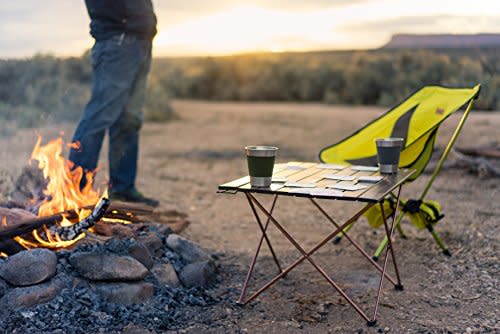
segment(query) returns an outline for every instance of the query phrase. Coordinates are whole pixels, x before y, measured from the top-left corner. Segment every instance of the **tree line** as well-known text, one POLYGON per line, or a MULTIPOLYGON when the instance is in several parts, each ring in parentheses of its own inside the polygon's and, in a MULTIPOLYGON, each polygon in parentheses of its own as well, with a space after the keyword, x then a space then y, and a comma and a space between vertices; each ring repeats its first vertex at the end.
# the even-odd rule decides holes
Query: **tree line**
MULTIPOLYGON (((319 102, 330 104, 391 106, 401 101, 411 93, 425 85, 434 84, 449 86, 471 87, 480 82, 483 87, 475 109, 500 110, 500 53, 498 49, 394 50, 382 50, 366 51, 335 51, 292 53, 272 53, 250 54, 221 57, 155 58, 149 78, 145 116, 146 120, 155 121, 167 120, 173 115, 169 103, 170 98, 227 101, 264 101, 319 102)), ((60 58, 48 55, 37 55, 31 58, 14 60, 0 60, 0 123, 15 122, 21 126, 36 126, 46 122, 77 121, 90 95, 92 76, 89 51, 80 57, 60 58)))

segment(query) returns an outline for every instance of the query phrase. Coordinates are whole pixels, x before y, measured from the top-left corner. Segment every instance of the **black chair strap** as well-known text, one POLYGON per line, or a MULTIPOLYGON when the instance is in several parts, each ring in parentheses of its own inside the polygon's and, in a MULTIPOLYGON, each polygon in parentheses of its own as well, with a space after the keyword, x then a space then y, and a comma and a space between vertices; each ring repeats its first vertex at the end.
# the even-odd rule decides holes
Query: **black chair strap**
POLYGON ((422 201, 420 200, 410 199, 406 201, 402 207, 403 212, 411 213, 414 214, 419 212, 420 211, 420 207, 422 203, 422 201))

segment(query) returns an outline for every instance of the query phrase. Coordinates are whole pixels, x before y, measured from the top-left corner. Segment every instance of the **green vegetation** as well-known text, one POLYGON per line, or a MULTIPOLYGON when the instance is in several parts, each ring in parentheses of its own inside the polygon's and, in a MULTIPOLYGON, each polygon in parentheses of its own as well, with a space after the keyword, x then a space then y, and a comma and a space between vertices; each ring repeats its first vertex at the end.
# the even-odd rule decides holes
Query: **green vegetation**
POLYGON ((60 59, 49 56, 36 56, 30 59, 20 60, 9 60, 0 62, 0 116, 2 120, 15 121, 22 126, 34 126, 49 121, 58 120, 62 121, 75 119, 79 117, 79 113, 89 96, 89 84, 92 80, 89 56, 86 54, 80 58, 60 59))
POLYGON ((425 85, 436 84, 451 86, 472 86, 478 83, 483 83, 483 90, 477 106, 482 109, 500 111, 500 54, 498 49, 473 50, 397 50, 351 51, 239 55, 241 56, 177 59, 156 59, 153 72, 162 88, 177 98, 217 100, 322 102, 334 104, 358 104, 390 106, 402 100, 411 93, 425 85))
MULTIPOLYGON (((481 96, 476 105, 477 109, 500 110, 500 53, 498 49, 449 49, 445 50, 397 50, 313 52, 307 53, 253 54, 224 57, 168 58, 155 58, 151 74, 145 116, 149 121, 163 121, 171 118, 172 111, 168 104, 169 98, 245 101, 275 101, 322 102, 332 104, 357 104, 390 106, 402 100, 412 92, 425 85, 436 84, 451 86, 472 86, 478 83, 483 85, 481 96)), ((0 61, 0 124, 14 122, 22 126, 36 126, 47 122, 77 121, 90 95, 92 76, 89 54, 87 51, 82 57, 65 59, 38 55, 29 59, 0 61)))

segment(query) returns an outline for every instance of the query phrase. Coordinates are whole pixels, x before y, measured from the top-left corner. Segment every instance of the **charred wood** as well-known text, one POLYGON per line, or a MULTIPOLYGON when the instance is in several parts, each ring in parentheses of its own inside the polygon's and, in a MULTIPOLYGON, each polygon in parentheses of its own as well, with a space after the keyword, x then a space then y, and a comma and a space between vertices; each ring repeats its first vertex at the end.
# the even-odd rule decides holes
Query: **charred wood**
MULTIPOLYGON (((49 226, 53 225, 62 221, 64 214, 57 214, 49 216, 40 217, 24 221, 17 224, 12 228, 7 228, 1 231, 0 232, 0 240, 3 240, 5 238, 11 238, 25 234, 42 227, 45 225, 49 226)), ((73 212, 73 216, 76 217, 76 213, 73 212)), ((71 214, 69 214, 69 219, 71 219, 71 214)))
POLYGON ((52 226, 49 230, 53 235, 58 234, 62 240, 73 240, 84 231, 95 225, 104 215, 109 206, 110 202, 107 198, 102 198, 95 207, 90 215, 85 218, 77 223, 66 227, 52 226))
POLYGON ((16 181, 15 188, 9 197, 12 199, 12 202, 21 204, 23 208, 35 213, 38 211, 38 207, 47 197, 44 193, 48 183, 48 180, 43 176, 43 172, 38 167, 35 160, 32 165, 25 167, 16 181))
POLYGON ((0 240, 0 252, 4 253, 10 256, 21 251, 25 250, 25 248, 23 247, 13 239, 7 239, 3 240, 0 240))
MULTIPOLYGON (((38 217, 31 219, 26 219, 15 223, 13 227, 8 226, 0 231, 0 240, 6 238, 11 238, 28 233, 35 229, 38 229, 45 225, 50 227, 62 221, 63 217, 73 222, 77 220, 78 216, 74 210, 69 210, 67 211, 48 216, 38 217)), ((152 215, 154 208, 141 204, 121 202, 113 202, 115 203, 110 203, 106 210, 104 217, 108 216, 112 217, 117 215, 121 218, 125 218, 130 221, 133 222, 139 221, 138 218, 133 218, 139 215, 152 215)), ((93 206, 87 206, 83 209, 93 209, 93 206)), ((8 225, 12 225, 11 221, 8 225)))
POLYGON ((15 208, 11 209, 2 207, 0 207, 0 222, 2 222, 0 227, 0 231, 4 230, 5 228, 20 224, 22 222, 28 220, 34 219, 37 217, 32 213, 20 208, 15 208))

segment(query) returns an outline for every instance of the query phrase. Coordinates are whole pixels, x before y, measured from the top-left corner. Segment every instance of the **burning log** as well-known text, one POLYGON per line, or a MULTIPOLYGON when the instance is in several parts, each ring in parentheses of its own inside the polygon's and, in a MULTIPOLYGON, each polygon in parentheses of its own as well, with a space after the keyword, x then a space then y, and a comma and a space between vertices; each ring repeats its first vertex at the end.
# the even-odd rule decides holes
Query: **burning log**
POLYGON ((1 223, 0 228, 0 232, 7 228, 12 228, 21 225, 24 221, 28 221, 36 218, 36 215, 26 210, 18 208, 14 208, 12 209, 0 207, 0 221, 1 223))
MULTIPOLYGON (((0 239, 11 238, 25 234, 42 227, 45 225, 50 226, 54 225, 60 222, 65 218, 70 221, 75 221, 78 217, 77 213, 73 210, 67 211, 48 216, 34 218, 18 222, 12 228, 8 227, 0 231, 0 239)), ((154 208, 147 205, 142 204, 119 202, 114 202, 109 204, 108 200, 108 206, 103 217, 117 218, 127 220, 131 222, 139 221, 136 217, 139 215, 145 215, 145 216, 153 214, 154 208)), ((82 208, 85 209, 94 209, 90 206, 82 208)))
POLYGON ((145 204, 138 203, 124 202, 116 201, 110 204, 108 212, 119 211, 131 212, 131 213, 135 215, 146 214, 148 215, 153 213, 154 209, 153 207, 145 204))
POLYGON ((11 255, 19 252, 25 249, 24 247, 23 247, 13 239, 8 239, 4 240, 0 240, 0 253, 4 256, 11 255))
MULTIPOLYGON (((7 228, 1 231, 0 232, 0 240, 6 238, 13 238, 25 234, 42 227, 45 225, 52 225, 61 222, 65 216, 62 212, 59 214, 44 217, 40 217, 28 220, 18 223, 15 227, 11 228, 7 228)), ((71 214, 66 218, 71 219, 71 214)), ((76 213, 73 213, 75 219, 76 217, 76 213)))
MULTIPOLYGON (((95 205, 101 196, 98 191, 94 191, 92 187, 94 175, 92 172, 86 172, 80 167, 75 167, 73 163, 65 159, 62 154, 63 148, 62 138, 50 141, 46 145, 42 145, 42 140, 39 136, 31 155, 30 166, 25 169, 17 181, 15 190, 11 195, 11 200, 0 205, 9 208, 22 208, 38 215, 38 218, 15 218, 7 217, 8 221, 0 231, 0 240, 6 240, 3 238, 14 238, 42 228, 46 234, 48 230, 64 220, 68 220, 83 228, 88 222, 78 222, 81 209, 93 210, 95 205), (56 213, 62 208, 79 208, 79 209, 56 213), (82 178, 86 180, 86 185, 83 189, 80 187, 82 178)), ((136 222, 138 215, 149 215, 153 214, 153 208, 146 205, 133 203, 117 202, 109 206, 109 201, 101 216, 110 215, 110 221, 136 222)), ((69 235, 74 233, 68 230, 64 230, 69 235)))
POLYGON ((110 202, 107 198, 102 198, 99 202, 95 207, 91 214, 82 220, 75 224, 70 226, 65 227, 61 227, 53 226, 49 231, 54 235, 58 234, 62 240, 73 240, 85 230, 95 225, 104 215, 109 206, 110 202))
MULTIPOLYGON (((8 235, 11 238, 0 238, 0 251, 9 254, 15 254, 24 248, 44 247, 56 249, 62 247, 67 247, 85 236, 81 232, 93 226, 96 222, 100 220, 109 206, 109 200, 103 197, 95 207, 92 213, 88 216, 74 225, 66 226, 52 226, 49 228, 44 224, 37 228, 33 228, 34 224, 16 224, 16 227, 7 231, 2 231, 3 236, 8 235)), ((53 224, 58 221, 62 221, 62 214, 59 218, 51 220, 53 224)), ((40 219, 35 225, 44 223, 44 219, 40 219)))
POLYGON ((69 248, 90 233, 85 234, 81 233, 93 226, 93 233, 98 233, 99 224, 103 225, 101 231, 103 235, 115 234, 116 230, 121 230, 120 235, 135 236, 148 224, 161 233, 174 231, 179 232, 189 224, 184 213, 173 212, 155 212, 153 207, 139 203, 119 202, 110 203, 107 199, 99 200, 103 195, 91 188, 95 175, 91 172, 86 172, 80 167, 76 167, 72 162, 65 159, 62 154, 63 148, 62 137, 43 145, 39 136, 32 153, 29 167, 25 169, 16 182, 16 187, 9 197, 9 202, 0 203, 0 252, 11 254, 18 252, 22 247, 27 248, 45 247, 51 249, 69 248), (85 187, 80 187, 82 178, 87 181, 85 187), (93 212, 86 219, 81 218, 89 212, 93 212), (57 213, 64 208, 72 209, 57 213))
POLYGON ((32 214, 26 210, 0 208, 0 218, 5 217, 3 226, 0 226, 0 251, 8 255, 12 255, 26 248, 44 247, 56 249, 69 247, 80 240, 93 235, 93 233, 81 234, 92 226, 96 237, 104 236, 127 237, 134 237, 146 226, 152 226, 159 232, 165 231, 179 233, 189 225, 186 214, 173 210, 154 212, 152 207, 145 205, 133 203, 119 202, 110 203, 106 198, 95 206, 93 212, 83 220, 79 221, 77 211, 67 211, 54 215, 42 217, 30 218, 32 214), (63 220, 68 220, 74 224, 70 226, 64 226, 63 220))

